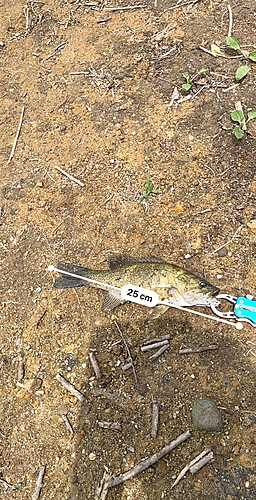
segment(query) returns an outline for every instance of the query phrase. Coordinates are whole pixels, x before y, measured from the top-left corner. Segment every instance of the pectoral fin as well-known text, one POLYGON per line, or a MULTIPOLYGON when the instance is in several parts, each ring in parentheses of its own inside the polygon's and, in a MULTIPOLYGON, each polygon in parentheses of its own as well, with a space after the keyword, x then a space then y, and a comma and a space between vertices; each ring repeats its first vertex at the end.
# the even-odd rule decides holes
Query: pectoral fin
POLYGON ((169 309, 169 307, 164 305, 158 305, 154 307, 152 315, 151 314, 150 319, 157 319, 159 317, 169 309))
POLYGON ((102 303, 101 310, 106 313, 110 311, 121 304, 122 304, 125 302, 126 302, 122 297, 120 293, 116 292, 109 292, 105 297, 102 303))

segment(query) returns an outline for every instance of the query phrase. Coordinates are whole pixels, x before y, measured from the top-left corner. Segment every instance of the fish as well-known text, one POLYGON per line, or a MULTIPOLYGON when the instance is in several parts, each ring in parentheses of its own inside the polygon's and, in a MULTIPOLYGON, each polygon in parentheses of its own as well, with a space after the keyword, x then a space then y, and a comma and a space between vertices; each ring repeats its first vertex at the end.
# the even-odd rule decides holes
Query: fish
POLYGON ((148 289, 156 292, 159 297, 159 301, 166 303, 154 306, 153 318, 157 318, 167 310, 170 306, 175 307, 197 306, 210 307, 213 305, 217 306, 219 302, 216 297, 219 293, 220 289, 209 283, 201 277, 197 276, 174 264, 165 262, 163 259, 156 257, 150 257, 138 260, 129 256, 119 256, 115 255, 109 259, 109 270, 99 270, 91 269, 71 264, 58 263, 58 272, 64 271, 98 281, 100 284, 93 283, 74 277, 62 274, 55 282, 53 287, 57 289, 62 289, 83 286, 90 286, 102 289, 108 291, 102 302, 101 310, 105 313, 109 312, 126 301, 121 295, 121 290, 109 289, 108 285, 116 287, 120 289, 126 284, 130 284, 148 289))

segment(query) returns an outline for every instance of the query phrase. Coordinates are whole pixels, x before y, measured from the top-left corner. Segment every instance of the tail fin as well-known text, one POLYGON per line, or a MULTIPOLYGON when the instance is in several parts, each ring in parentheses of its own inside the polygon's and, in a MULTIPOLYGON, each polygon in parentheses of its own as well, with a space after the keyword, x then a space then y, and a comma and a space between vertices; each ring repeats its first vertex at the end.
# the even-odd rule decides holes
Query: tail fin
MULTIPOLYGON (((62 275, 61 277, 56 280, 53 286, 55 288, 60 289, 74 287, 83 286, 87 283, 85 281, 78 278, 76 278, 66 275, 62 275)), ((75 274, 82 276, 86 276, 88 271, 86 268, 70 264, 64 264, 59 262, 58 264, 58 268, 60 271, 62 270, 75 274)))

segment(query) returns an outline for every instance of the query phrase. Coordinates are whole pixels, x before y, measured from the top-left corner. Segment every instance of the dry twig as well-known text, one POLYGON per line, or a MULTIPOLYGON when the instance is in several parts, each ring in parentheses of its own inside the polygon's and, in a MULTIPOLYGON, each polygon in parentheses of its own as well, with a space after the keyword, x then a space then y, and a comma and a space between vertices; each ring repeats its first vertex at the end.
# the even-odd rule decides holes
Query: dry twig
POLYGON ((152 438, 156 438, 158 429, 159 415, 159 408, 157 404, 153 403, 152 419, 152 423, 151 436, 152 438))
POLYGON ((152 361, 153 361, 159 357, 169 346, 169 344, 167 345, 165 345, 160 348, 155 354, 149 357, 149 360, 152 361))
POLYGON ((125 473, 118 476, 113 476, 115 477, 109 479, 107 483, 108 488, 121 484, 127 480, 131 479, 144 470, 151 466, 158 461, 175 448, 180 444, 190 437, 190 431, 187 431, 182 434, 175 440, 147 459, 141 462, 131 469, 125 473))
POLYGON ((18 365, 18 369, 17 378, 19 381, 23 379, 24 377, 24 365, 23 361, 20 361, 18 365))
POLYGON ((232 242, 233 240, 238 234, 242 228, 242 226, 240 226, 229 241, 224 244, 213 251, 213 253, 212 251, 210 255, 212 255, 219 251, 219 250, 223 248, 232 242))
POLYGON ((91 362, 93 369, 95 373, 96 378, 99 379, 101 378, 101 373, 100 368, 98 364, 97 360, 94 354, 92 352, 89 354, 89 358, 91 362))
POLYGON ((135 382, 137 385, 137 377, 133 361, 133 359, 130 352, 129 348, 121 330, 117 322, 115 321, 114 320, 115 325, 119 332, 125 345, 127 352, 128 355, 131 363, 132 364, 132 368, 134 376, 135 382))
POLYGON ((168 345, 169 347, 169 343, 168 340, 163 340, 162 342, 158 342, 146 345, 141 347, 141 351, 144 352, 150 351, 151 350, 156 349, 160 347, 168 345))
POLYGON ((172 488, 178 484, 181 479, 185 476, 189 469, 192 474, 193 474, 199 470, 209 461, 213 459, 213 453, 208 449, 209 450, 205 450, 188 464, 182 470, 171 487, 172 488))
POLYGON ((47 60, 56 55, 57 55, 57 54, 61 48, 64 48, 64 45, 68 42, 65 42, 67 41, 63 42, 57 47, 56 48, 52 54, 47 57, 48 58, 43 59, 43 62, 47 61, 47 60))
POLYGON ((132 10, 142 8, 146 8, 149 6, 145 5, 136 5, 132 6, 118 7, 105 7, 105 10, 112 11, 114 12, 115 11, 132 10))
POLYGON ((57 166, 55 166, 55 170, 56 169, 71 180, 75 182, 81 186, 82 187, 84 187, 84 183, 74 177, 66 172, 64 170, 57 166))
POLYGON ((12 158, 13 158, 17 143, 21 127, 24 113, 25 107, 24 105, 22 109, 19 125, 18 128, 14 142, 13 147, 11 151, 9 159, 7 163, 8 165, 11 162, 12 158))
POLYGON ((41 490, 43 486, 43 479, 45 472, 46 466, 41 466, 39 470, 39 474, 36 483, 36 487, 34 492, 32 496, 32 500, 38 500, 38 499, 40 495, 41 490))
POLYGON ((184 349, 179 350, 179 354, 185 354, 196 353, 213 350, 219 349, 217 345, 210 345, 210 346, 194 348, 190 348, 184 349))
POLYGON ((67 390, 79 400, 82 402, 86 399, 85 398, 83 394, 79 391, 70 383, 60 374, 59 373, 56 377, 56 378, 66 390, 67 390))
POLYGON ((227 7, 228 8, 229 16, 229 24, 228 35, 226 36, 231 37, 232 35, 232 30, 233 18, 231 6, 229 3, 227 7))
POLYGON ((61 416, 70 434, 73 435, 74 433, 74 431, 70 422, 69 421, 69 420, 66 414, 62 414, 61 416))

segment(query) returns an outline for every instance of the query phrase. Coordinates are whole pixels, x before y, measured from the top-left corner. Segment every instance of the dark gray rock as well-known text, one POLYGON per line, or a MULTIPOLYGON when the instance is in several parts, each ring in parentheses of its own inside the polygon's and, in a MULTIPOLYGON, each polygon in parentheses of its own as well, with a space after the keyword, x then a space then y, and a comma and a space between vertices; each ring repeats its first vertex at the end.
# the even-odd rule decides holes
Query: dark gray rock
POLYGON ((210 400, 206 399, 204 400, 200 400, 196 402, 192 410, 192 419, 194 427, 199 430, 212 431, 220 431, 222 427, 222 423, 221 414, 214 402, 210 400))

